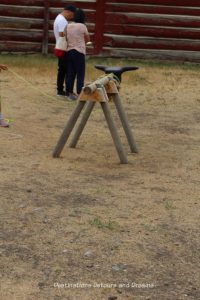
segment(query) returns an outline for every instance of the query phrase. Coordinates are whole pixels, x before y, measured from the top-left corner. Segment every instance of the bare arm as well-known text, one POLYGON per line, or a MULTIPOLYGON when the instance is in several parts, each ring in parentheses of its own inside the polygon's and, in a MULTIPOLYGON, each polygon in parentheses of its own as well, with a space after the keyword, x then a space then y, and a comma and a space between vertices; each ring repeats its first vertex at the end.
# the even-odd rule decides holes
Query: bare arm
POLYGON ((86 45, 88 42, 90 42, 90 38, 89 34, 85 34, 84 37, 86 45))

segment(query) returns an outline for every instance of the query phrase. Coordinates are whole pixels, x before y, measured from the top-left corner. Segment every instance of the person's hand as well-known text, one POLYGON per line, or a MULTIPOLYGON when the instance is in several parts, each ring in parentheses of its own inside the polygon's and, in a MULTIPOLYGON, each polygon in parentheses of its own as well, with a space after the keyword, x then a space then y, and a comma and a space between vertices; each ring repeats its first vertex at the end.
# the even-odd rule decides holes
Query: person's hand
POLYGON ((0 73, 2 69, 3 70, 7 70, 8 69, 6 65, 2 64, 0 64, 0 73))

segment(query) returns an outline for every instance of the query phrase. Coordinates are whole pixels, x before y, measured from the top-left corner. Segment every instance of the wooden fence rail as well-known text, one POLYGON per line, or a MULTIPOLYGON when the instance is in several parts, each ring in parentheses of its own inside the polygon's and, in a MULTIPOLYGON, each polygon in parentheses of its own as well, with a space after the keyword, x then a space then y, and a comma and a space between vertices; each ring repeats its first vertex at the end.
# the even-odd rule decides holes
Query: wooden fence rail
MULTIPOLYGON (((151 58, 185 60, 200 62, 200 0, 194 0, 105 0, 73 1, 69 2, 85 10, 87 18, 87 25, 91 34, 91 38, 93 42, 93 47, 88 48, 88 54, 93 55, 127 57, 140 58, 151 58)), ((55 42, 53 32, 53 22, 56 16, 62 9, 67 2, 63 0, 56 1, 52 0, 1 0, 0 7, 0 52, 40 52, 44 53, 52 52, 55 42)))

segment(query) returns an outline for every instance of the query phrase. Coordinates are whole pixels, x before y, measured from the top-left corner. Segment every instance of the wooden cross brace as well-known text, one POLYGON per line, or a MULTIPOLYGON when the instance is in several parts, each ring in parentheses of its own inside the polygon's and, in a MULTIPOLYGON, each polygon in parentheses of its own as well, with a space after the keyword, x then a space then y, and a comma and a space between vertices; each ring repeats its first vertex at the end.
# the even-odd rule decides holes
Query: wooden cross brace
POLYGON ((77 121, 79 116, 85 105, 87 103, 86 107, 84 111, 80 122, 76 130, 73 138, 69 146, 72 148, 75 148, 92 111, 96 103, 99 102, 101 106, 106 120, 115 146, 121 163, 124 164, 128 163, 127 157, 125 152, 123 146, 110 110, 109 104, 109 99, 112 98, 115 105, 124 130, 132 153, 138 153, 137 147, 123 107, 121 101, 119 94, 117 83, 111 74, 110 74, 98 80, 91 84, 84 87, 79 97, 77 105, 74 110, 64 129, 62 134, 53 152, 53 157, 59 157, 74 127, 77 121))

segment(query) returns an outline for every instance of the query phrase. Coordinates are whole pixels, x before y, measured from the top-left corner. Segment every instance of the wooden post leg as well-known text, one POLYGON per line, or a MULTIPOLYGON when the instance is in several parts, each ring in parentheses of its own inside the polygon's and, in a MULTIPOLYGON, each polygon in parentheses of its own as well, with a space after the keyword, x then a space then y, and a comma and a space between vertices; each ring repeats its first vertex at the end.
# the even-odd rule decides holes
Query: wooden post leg
POLYGON ((96 102, 90 101, 88 102, 90 103, 88 103, 86 108, 85 109, 84 113, 83 113, 81 121, 79 125, 69 146, 72 148, 75 148, 80 137, 84 128, 91 113, 94 107, 95 103, 96 102))
POLYGON ((114 96, 113 94, 113 100, 117 110, 125 132, 130 148, 131 152, 138 153, 138 150, 130 127, 128 121, 126 114, 124 110, 120 99, 119 94, 115 94, 114 96))
POLYGON ((84 101, 79 101, 66 126, 64 129, 62 134, 53 152, 53 157, 59 157, 61 152, 63 149, 67 141, 70 134, 73 129, 78 118, 86 102, 84 101))
POLYGON ((117 151, 120 159, 120 161, 123 165, 124 164, 128 163, 127 157, 122 144, 116 128, 115 124, 111 115, 110 109, 107 102, 101 102, 101 106, 105 117, 110 131, 112 137, 117 151))

